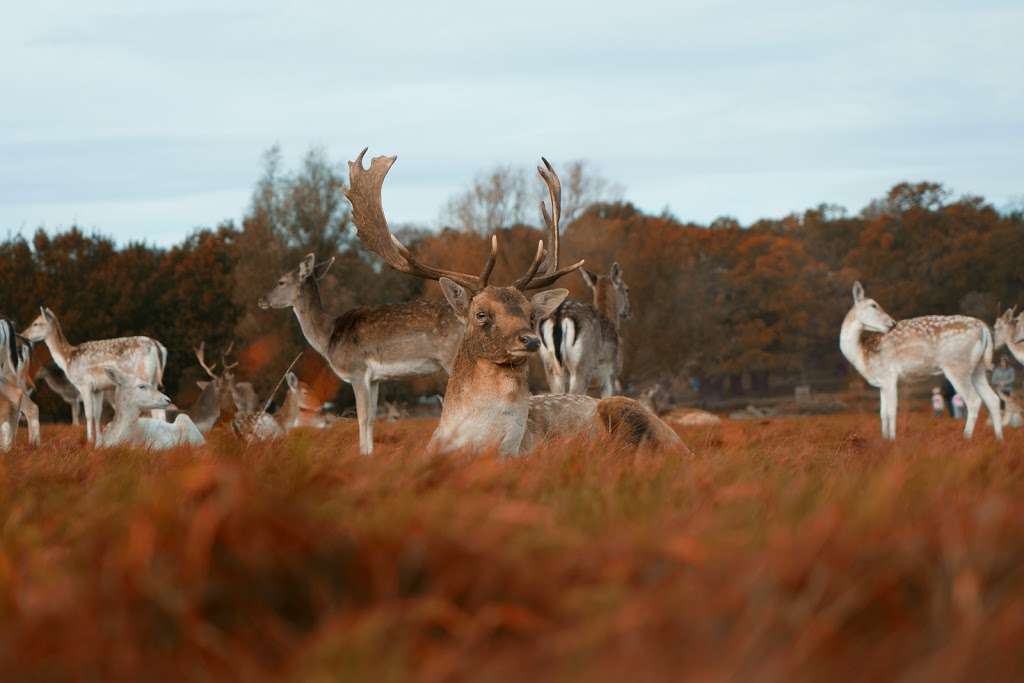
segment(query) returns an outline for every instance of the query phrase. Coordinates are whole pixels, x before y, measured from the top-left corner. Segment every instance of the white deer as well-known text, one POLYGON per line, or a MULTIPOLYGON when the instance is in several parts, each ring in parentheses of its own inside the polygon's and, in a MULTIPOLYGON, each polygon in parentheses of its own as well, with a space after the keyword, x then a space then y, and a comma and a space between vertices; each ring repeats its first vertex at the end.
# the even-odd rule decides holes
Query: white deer
MULTIPOLYGON (((127 375, 134 376, 154 386, 161 386, 168 351, 162 344, 144 335, 86 342, 73 346, 67 339, 55 314, 49 308, 40 308, 40 314, 22 334, 32 342, 45 342, 55 362, 83 397, 85 412, 87 441, 98 444, 104 390, 116 387, 104 369, 112 366, 127 375)), ((153 412, 155 418, 164 419, 164 411, 160 409, 153 412)))
POLYGON ((870 385, 880 388, 880 410, 882 434, 886 439, 895 439, 899 380, 906 377, 944 374, 964 400, 968 411, 964 434, 968 439, 972 436, 981 403, 985 403, 993 419, 993 427, 997 438, 1002 440, 1002 424, 998 397, 989 384, 985 370, 991 365, 994 345, 991 331, 985 323, 975 318, 964 316, 925 316, 896 322, 873 300, 865 297, 862 285, 858 281, 853 288, 853 306, 842 323, 839 346, 844 355, 870 385))
POLYGON ((160 419, 140 416, 143 410, 165 410, 171 403, 170 399, 152 384, 108 366, 102 370, 115 387, 114 397, 115 417, 102 434, 99 445, 106 447, 121 445, 132 445, 154 450, 171 448, 182 445, 203 445, 205 441, 201 432, 187 414, 179 413, 172 424, 160 419))

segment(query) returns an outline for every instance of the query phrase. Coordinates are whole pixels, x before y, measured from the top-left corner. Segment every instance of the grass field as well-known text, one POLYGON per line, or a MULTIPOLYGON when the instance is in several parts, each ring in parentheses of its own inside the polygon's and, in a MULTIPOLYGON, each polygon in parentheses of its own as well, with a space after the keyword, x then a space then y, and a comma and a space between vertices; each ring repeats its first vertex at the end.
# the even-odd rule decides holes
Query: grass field
POLYGON ((244 449, 228 432, 214 432, 207 447, 164 454, 86 449, 72 427, 45 428, 43 449, 18 448, 0 460, 0 679, 5 680, 467 680, 872 680, 897 678, 911 681, 1021 679, 1024 669, 1024 434, 1011 430, 1003 445, 981 424, 974 442, 963 442, 955 421, 914 414, 900 418, 900 441, 882 443, 876 415, 729 422, 720 428, 682 432, 696 453, 688 458, 626 453, 602 444, 561 444, 520 460, 503 462, 491 457, 426 458, 421 451, 435 423, 427 419, 378 424, 378 452, 369 459, 357 455, 354 425, 294 434, 281 442, 244 449))

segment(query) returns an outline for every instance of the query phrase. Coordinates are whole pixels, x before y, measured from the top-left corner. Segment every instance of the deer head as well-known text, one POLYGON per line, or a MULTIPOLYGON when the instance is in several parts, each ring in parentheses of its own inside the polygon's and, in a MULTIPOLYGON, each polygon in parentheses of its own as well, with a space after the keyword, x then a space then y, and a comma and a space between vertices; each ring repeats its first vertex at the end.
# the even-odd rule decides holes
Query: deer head
POLYGON ((378 255, 393 269, 421 278, 437 280, 447 301, 466 327, 460 352, 496 364, 520 368, 539 347, 539 338, 534 334, 535 321, 552 313, 568 294, 567 290, 559 289, 538 293, 527 299, 525 292, 548 287, 564 275, 582 267, 583 261, 559 270, 558 224, 560 216, 561 187, 557 176, 546 158, 538 171, 548 189, 551 208, 541 201, 541 212, 550 235, 550 251, 546 250, 543 238, 538 243, 536 254, 525 274, 508 286, 489 285, 489 279, 496 262, 498 247, 497 236, 492 236, 489 255, 479 276, 434 267, 416 260, 409 251, 390 231, 381 203, 381 190, 385 177, 396 160, 395 156, 373 158, 368 169, 363 166, 365 148, 354 161, 349 162, 350 183, 347 195, 351 203, 358 236, 366 247, 378 255))
POLYGON ((1015 318, 1016 306, 1005 311, 996 320, 993 326, 993 337, 994 347, 997 349, 1008 343, 1016 343, 1015 335, 1019 320, 1015 318))
POLYGON ((257 303, 261 309, 278 308, 286 308, 294 306, 300 298, 304 287, 316 287, 316 283, 324 278, 334 261, 333 257, 327 261, 317 264, 315 254, 310 253, 299 263, 298 267, 282 275, 274 287, 264 296, 259 299, 257 303))
POLYGON ((306 412, 319 412, 322 406, 321 402, 314 394, 306 383, 298 379, 294 372, 289 371, 286 375, 286 379, 288 386, 288 400, 294 401, 298 411, 306 412))
POLYGON ((607 315, 614 312, 613 321, 630 319, 631 315, 629 296, 629 289, 623 280, 620 263, 614 262, 608 274, 598 274, 582 267, 579 271, 584 282, 593 291, 595 307, 607 315))
POLYGON ((197 380, 197 386, 202 390, 212 384, 213 388, 217 395, 226 401, 227 395, 224 389, 233 385, 234 381, 233 369, 238 366, 238 362, 228 363, 227 358, 233 349, 234 341, 230 344, 228 348, 221 356, 222 371, 219 375, 215 372, 216 362, 211 365, 205 361, 205 340, 194 350, 198 362, 209 378, 209 380, 197 380))
POLYGON ((854 304, 847 316, 851 316, 867 330, 882 333, 887 332, 895 326, 895 321, 874 300, 865 297, 863 285, 858 281, 854 284, 852 292, 854 304))
POLYGON ((33 343, 44 341, 58 325, 56 317, 52 310, 44 307, 40 307, 40 316, 39 314, 20 335, 26 338, 33 343))
POLYGON ((171 403, 171 399, 158 390, 156 386, 133 376, 127 375, 113 367, 107 367, 103 369, 115 387, 115 404, 119 411, 126 409, 150 410, 167 408, 171 403))

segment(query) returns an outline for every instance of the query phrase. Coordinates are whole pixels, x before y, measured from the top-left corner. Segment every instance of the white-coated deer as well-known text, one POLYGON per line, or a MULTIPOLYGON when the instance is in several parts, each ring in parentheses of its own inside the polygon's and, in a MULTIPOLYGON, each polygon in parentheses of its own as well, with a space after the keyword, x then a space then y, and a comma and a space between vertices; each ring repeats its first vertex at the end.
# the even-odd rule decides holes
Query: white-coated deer
POLYGON ((279 422, 286 432, 299 427, 324 428, 328 423, 322 411, 323 403, 315 394, 307 384, 298 379, 294 372, 289 371, 286 375, 288 390, 286 399, 281 409, 279 422))
POLYGON ((1005 345, 1019 363, 1024 364, 1024 313, 1018 316, 1015 315, 1016 307, 1005 311, 996 321, 993 327, 993 341, 996 351, 1005 345))
POLYGON ((396 270, 422 278, 438 280, 447 301, 464 327, 447 386, 440 423, 428 448, 443 452, 464 448, 475 449, 496 448, 505 456, 529 452, 537 443, 551 438, 612 432, 631 442, 659 446, 682 447, 675 432, 634 400, 620 397, 599 400, 579 395, 530 396, 527 379, 529 358, 541 345, 534 331, 538 319, 550 315, 569 293, 564 288, 540 292, 527 299, 524 292, 547 287, 582 265, 582 261, 565 268, 558 268, 558 227, 555 221, 560 204, 557 177, 547 161, 539 171, 548 188, 553 210, 549 214, 543 201, 540 207, 550 234, 551 254, 546 254, 542 239, 527 272, 510 286, 502 287, 487 284, 497 258, 497 240, 493 237, 490 255, 480 276, 439 269, 419 262, 389 230, 381 203, 381 186, 396 157, 375 157, 367 170, 362 164, 366 149, 349 165, 350 181, 348 196, 353 208, 353 219, 362 243, 396 270))
POLYGON ((380 381, 429 374, 441 370, 449 371, 463 327, 446 303, 420 300, 406 303, 353 309, 336 318, 326 311, 321 300, 318 283, 326 274, 333 261, 317 264, 314 254, 308 254, 296 269, 281 276, 275 287, 257 303, 262 308, 292 308, 307 341, 328 363, 338 377, 352 385, 355 394, 361 454, 371 454, 373 447, 373 428, 378 402, 380 381))
POLYGON ((234 375, 232 371, 239 363, 228 363, 227 358, 233 347, 233 343, 221 356, 222 371, 219 375, 214 371, 216 364, 208 365, 205 359, 205 342, 201 342, 199 347, 193 350, 200 365, 209 377, 208 381, 201 380, 197 381, 197 385, 200 389, 200 394, 193 405, 186 411, 188 415, 200 431, 205 434, 213 428, 220 416, 223 404, 227 399, 234 384, 234 375))
MULTIPOLYGON (((112 367, 129 376, 133 376, 157 387, 161 385, 167 357, 167 349, 157 341, 145 336, 126 337, 86 342, 73 346, 67 339, 55 314, 49 308, 40 308, 40 314, 22 334, 33 342, 45 342, 55 362, 83 397, 85 412, 87 441, 98 442, 104 390, 116 388, 105 368, 112 367)), ((158 409, 153 412, 153 418, 164 419, 164 409, 158 409)))
POLYGON ((114 367, 105 367, 103 371, 114 386, 114 418, 103 431, 98 445, 105 447, 131 445, 156 450, 171 448, 182 445, 202 445, 205 441, 200 430, 185 413, 178 414, 174 422, 169 423, 162 419, 141 416, 142 410, 165 410, 171 403, 170 399, 152 384, 133 375, 124 373, 114 367))
POLYGON ((972 436, 981 403, 985 403, 993 419, 993 427, 997 438, 1002 439, 1002 424, 998 397, 989 384, 985 370, 991 365, 994 347, 992 332, 984 322, 968 316, 925 316, 896 322, 873 300, 865 297, 862 285, 858 281, 853 288, 853 305, 843 322, 840 335, 840 350, 870 385, 880 388, 880 408, 882 433, 885 438, 895 439, 899 380, 906 377, 944 374, 964 400, 968 413, 964 433, 968 439, 972 436))
POLYGON ((623 280, 620 266, 616 261, 607 274, 598 274, 583 268, 579 271, 584 281, 593 293, 593 304, 567 300, 549 317, 541 321, 539 328, 541 343, 540 355, 552 394, 565 393, 568 380, 568 392, 574 394, 586 394, 593 379, 600 381, 602 398, 610 396, 619 390, 619 377, 622 367, 620 323, 630 317, 629 289, 623 280))
POLYGON ((33 385, 29 378, 29 368, 31 352, 31 344, 24 338, 16 333, 13 323, 6 319, 0 318, 0 450, 9 451, 14 444, 21 415, 25 416, 29 431, 29 441, 31 445, 38 446, 40 442, 40 428, 38 407, 30 398, 33 385))

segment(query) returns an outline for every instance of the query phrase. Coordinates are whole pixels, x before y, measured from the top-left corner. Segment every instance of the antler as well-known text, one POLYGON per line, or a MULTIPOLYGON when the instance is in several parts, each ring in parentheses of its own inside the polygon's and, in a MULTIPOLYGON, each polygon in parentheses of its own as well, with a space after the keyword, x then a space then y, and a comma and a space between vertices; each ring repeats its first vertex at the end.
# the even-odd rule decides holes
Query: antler
POLYGON ((558 269, 559 259, 559 224, 561 212, 561 184, 556 172, 546 158, 542 157, 543 166, 538 166, 538 172, 547 187, 551 206, 550 213, 545 202, 541 199, 540 206, 542 216, 549 233, 549 241, 550 249, 547 253, 545 271, 543 275, 534 279, 545 255, 543 241, 539 242, 537 253, 526 274, 512 285, 521 290, 541 289, 549 286, 563 276, 580 268, 584 264, 583 260, 560 270, 558 269))
POLYGON ((437 280, 444 276, 463 286, 477 291, 486 286, 497 257, 497 238, 492 236, 491 251, 481 275, 477 276, 438 268, 417 261, 406 247, 391 232, 382 208, 381 190, 385 177, 396 160, 396 156, 381 156, 373 158, 368 169, 363 168, 363 158, 368 149, 364 148, 355 161, 349 161, 349 188, 346 193, 353 210, 352 217, 357 229, 357 235, 367 248, 382 258, 391 267, 401 272, 425 279, 437 280))
POLYGON ((216 364, 214 362, 213 366, 208 366, 205 361, 204 355, 205 349, 205 341, 200 343, 199 348, 194 348, 194 352, 197 358, 199 363, 204 370, 212 379, 216 379, 217 377, 213 370, 216 364))
POLYGON ((232 341, 226 351, 222 353, 221 362, 225 373, 239 365, 238 361, 229 364, 227 361, 227 357, 231 354, 234 345, 234 341, 232 341))
MULTIPOLYGON (((446 277, 471 290, 478 291, 486 287, 496 262, 498 247, 496 235, 491 238, 490 253, 481 274, 477 276, 438 268, 417 261, 408 249, 391 232, 382 208, 381 191, 384 179, 397 158, 383 156, 372 158, 368 169, 363 167, 363 159, 368 149, 364 148, 354 161, 349 162, 349 186, 346 195, 352 206, 352 216, 361 242, 394 269, 418 277, 435 280, 446 277)), ((539 242, 535 257, 525 275, 514 282, 512 286, 524 290, 545 288, 564 275, 583 266, 583 261, 558 271, 558 222, 560 215, 561 191, 560 183, 551 165, 544 159, 545 168, 538 169, 548 187, 552 205, 550 215, 542 201, 542 213, 552 236, 553 252, 543 275, 534 279, 546 255, 543 240, 539 242)))

